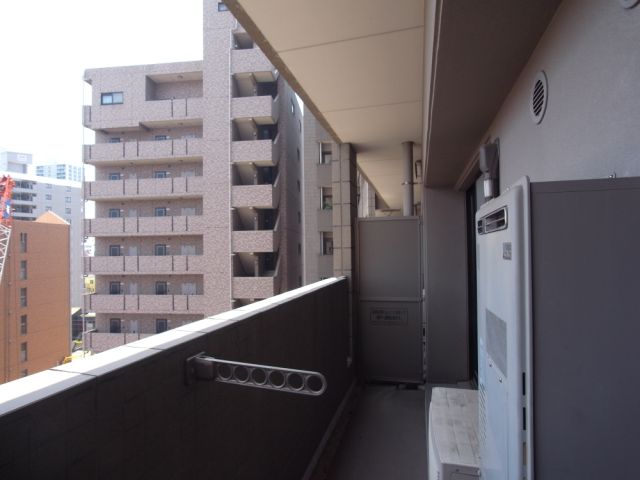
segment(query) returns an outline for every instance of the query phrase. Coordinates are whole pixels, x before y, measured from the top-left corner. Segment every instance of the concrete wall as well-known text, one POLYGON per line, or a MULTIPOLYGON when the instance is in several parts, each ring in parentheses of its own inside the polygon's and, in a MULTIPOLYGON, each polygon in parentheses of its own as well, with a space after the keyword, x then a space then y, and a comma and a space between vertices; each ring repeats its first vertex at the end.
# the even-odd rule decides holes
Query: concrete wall
POLYGON ((348 296, 346 280, 333 280, 254 304, 131 344, 0 387, 0 478, 143 478, 300 479, 353 380, 353 371, 347 365, 348 296), (321 396, 313 397, 205 381, 185 386, 185 359, 202 351, 219 358, 318 371, 327 378, 327 390, 321 396))

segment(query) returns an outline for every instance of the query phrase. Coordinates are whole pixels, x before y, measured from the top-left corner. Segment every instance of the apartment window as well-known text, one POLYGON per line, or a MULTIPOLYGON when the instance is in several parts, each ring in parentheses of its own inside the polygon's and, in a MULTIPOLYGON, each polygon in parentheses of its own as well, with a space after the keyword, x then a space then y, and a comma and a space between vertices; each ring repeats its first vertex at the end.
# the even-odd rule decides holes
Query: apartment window
POLYGON ((296 157, 298 162, 300 162, 301 158, 300 154, 300 150, 298 149, 296 149, 296 157))
POLYGON ((129 282, 128 285, 129 294, 132 295, 137 295, 138 293, 138 286, 137 282, 129 282))
POLYGON ((321 255, 333 255, 333 232, 321 232, 321 255))
POLYGON ((195 283, 191 282, 183 282, 181 288, 181 293, 184 295, 196 295, 197 291, 197 288, 195 283))
POLYGON ((27 280, 27 261, 25 260, 21 260, 20 263, 20 272, 19 276, 20 280, 27 280))
POLYGON ((298 255, 301 255, 302 251, 301 244, 299 243, 298 242, 297 247, 298 255))
POLYGON ((123 92, 106 92, 101 94, 101 104, 104 105, 123 104, 123 92))
POLYGON ((26 362, 28 359, 28 351, 27 342, 22 342, 20 346, 20 362, 26 362))
POLYGON ((112 333, 121 333, 121 319, 119 318, 111 318, 109 322, 109 332, 112 333))
POLYGON ((109 294, 112 295, 119 295, 123 293, 122 290, 122 283, 118 281, 112 281, 110 282, 109 283, 109 294))
POLYGON ((48 189, 52 189, 52 184, 46 184, 46 188, 48 189))
POLYGON ((65 190, 67 192, 71 192, 71 187, 67 186, 65 190))
POLYGON ((194 207, 182 207, 181 210, 181 215, 184 216, 192 216, 196 215, 196 208, 194 207))
POLYGON ((155 207, 155 216, 158 217, 162 217, 167 216, 167 207, 155 207))
POLYGON ((73 198, 69 196, 65 196, 65 203, 71 203, 72 199, 73 198))
POLYGON ((120 180, 121 178, 121 174, 118 172, 110 172, 108 175, 108 180, 120 180))
POLYGON ((227 5, 223 2, 218 2, 217 6, 217 10, 220 12, 228 11, 228 9, 227 5))
POLYGON ((46 206, 45 209, 45 211, 52 211, 52 207, 50 206, 46 206))
POLYGON ((20 289, 20 307, 27 307, 27 302, 28 304, 27 297, 27 288, 25 287, 21 288, 20 289))
POLYGON ((109 251, 108 249, 109 255, 110 256, 121 256, 122 254, 122 249, 121 245, 109 245, 109 251))
POLYGON ((156 295, 167 295, 168 293, 168 283, 165 281, 156 281, 155 284, 155 291, 156 295))
POLYGON ((26 335, 27 333, 27 315, 21 315, 20 318, 20 334, 22 335, 26 335))
POLYGON ((319 146, 319 150, 320 154, 319 161, 320 164, 329 164, 332 160, 332 150, 331 143, 325 142, 321 142, 319 146))
POLYGON ((70 214, 72 213, 72 209, 68 207, 66 207, 65 210, 65 214, 70 214))
POLYGON ((156 319, 156 333, 161 333, 167 331, 168 327, 168 323, 167 319, 156 319))
POLYGON ((45 200, 52 200, 52 194, 46 194, 45 196, 45 200))
POLYGON ((297 191, 300 192, 301 190, 301 185, 299 180, 297 180, 297 191))
POLYGON ((154 140, 159 141, 168 140, 170 136, 162 134, 164 135, 156 135, 154 136, 154 140))
POLYGON ((168 255, 168 246, 165 244, 156 244, 154 250, 155 255, 158 256, 164 256, 168 255))
POLYGON ((108 217, 111 218, 117 218, 121 217, 121 213, 122 213, 121 209, 117 208, 109 208, 108 213, 108 217))
POLYGON ((108 143, 120 143, 122 142, 122 138, 120 137, 110 137, 108 141, 108 143))
POLYGON ((298 125, 299 131, 301 134, 302 130, 302 127, 301 120, 298 120, 298 125))
POLYGON ((324 187, 322 188, 321 189, 321 209, 324 210, 332 210, 333 205, 332 200, 332 188, 330 187, 324 187))
POLYGON ((169 172, 167 171, 161 170, 163 171, 154 171, 153 178, 159 179, 162 178, 168 178, 169 176, 169 172))
POLYGON ((299 210, 297 213, 297 217, 298 223, 301 223, 301 213, 299 210))
POLYGON ((21 232, 20 235, 20 253, 26 253, 27 251, 27 240, 28 238, 27 233, 21 232))
POLYGON ((181 246, 181 255, 196 255, 196 249, 195 245, 185 244, 181 246))

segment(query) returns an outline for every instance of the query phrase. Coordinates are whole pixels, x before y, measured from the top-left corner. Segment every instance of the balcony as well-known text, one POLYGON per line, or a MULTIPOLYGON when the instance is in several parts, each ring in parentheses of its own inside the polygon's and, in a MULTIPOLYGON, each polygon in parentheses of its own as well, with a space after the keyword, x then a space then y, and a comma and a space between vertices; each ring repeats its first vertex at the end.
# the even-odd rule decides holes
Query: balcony
POLYGON ((316 453, 321 452, 351 390, 354 374, 350 362, 347 280, 331 279, 104 352, 79 362, 64 365, 0 386, 0 470, 3 478, 66 478, 70 472, 85 478, 261 478, 300 479, 317 465, 316 453), (190 385, 185 382, 185 359, 202 351, 225 359, 317 371, 326 376, 327 390, 320 396, 302 395, 198 379, 190 385))
POLYGON ((232 196, 231 203, 233 208, 245 208, 249 207, 262 208, 278 208, 280 192, 279 183, 276 179, 276 184, 252 185, 248 185, 232 186, 232 196))
POLYGON ((203 177, 186 177, 156 178, 109 180, 105 180, 89 182, 85 182, 85 194, 88 200, 115 200, 125 198, 143 200, 171 197, 192 198, 201 197, 204 192, 204 184, 203 177))
POLYGON ((171 127, 179 124, 182 126, 201 125, 203 114, 203 101, 201 97, 181 98, 162 100, 151 100, 140 102, 133 111, 130 105, 109 105, 83 106, 83 126, 94 130, 117 131, 125 129, 135 129, 171 127))
POLYGON ((197 235, 203 234, 205 222, 202 216, 196 215, 193 216, 138 217, 102 218, 85 219, 85 234, 88 236, 120 236, 124 235, 139 236, 168 235, 190 234, 197 235))
MULTIPOLYGON (((276 252, 278 249, 280 236, 273 230, 255 230, 251 231, 232 231, 232 250, 234 253, 249 252, 255 253, 264 252, 276 252)), ((266 298, 264 297, 235 297, 238 298, 266 298)))
POLYGON ((93 294, 89 296, 88 309, 101 313, 126 313, 130 312, 141 313, 166 314, 183 313, 204 314, 204 299, 202 295, 114 295, 93 294))
POLYGON ((139 164, 146 163, 155 163, 161 160, 173 160, 194 161, 202 158, 203 152, 203 138, 186 138, 184 139, 176 139, 153 141, 132 141, 117 143, 102 143, 91 145, 84 145, 83 152, 83 159, 85 163, 98 166, 119 166, 128 165, 134 162, 139 164))
POLYGON ((274 99, 269 95, 263 96, 252 96, 236 98, 231 98, 231 119, 244 118, 253 118, 262 122, 260 123, 277 123, 279 115, 279 107, 278 96, 274 99))
POLYGON ((165 274, 203 274, 204 272, 202 257, 198 255, 168 255, 164 256, 106 256, 84 257, 84 271, 88 274, 165 274))
POLYGON ((261 50, 257 48, 249 49, 231 50, 231 74, 263 72, 270 72, 273 81, 276 79, 276 70, 261 50))
POLYGON ((273 166, 277 164, 279 159, 279 135, 273 140, 259 140, 233 141, 231 145, 231 159, 233 163, 252 162, 259 166, 273 166))
POLYGON ((232 297, 238 299, 261 299, 275 296, 277 287, 276 288, 278 277, 276 276, 256 276, 254 277, 233 277, 232 286, 232 297))

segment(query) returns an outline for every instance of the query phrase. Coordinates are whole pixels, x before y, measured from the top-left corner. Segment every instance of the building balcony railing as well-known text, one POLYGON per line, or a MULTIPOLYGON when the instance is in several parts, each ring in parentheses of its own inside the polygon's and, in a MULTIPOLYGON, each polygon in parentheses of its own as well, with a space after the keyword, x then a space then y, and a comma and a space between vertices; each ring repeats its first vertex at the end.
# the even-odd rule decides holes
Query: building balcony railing
POLYGON ((86 274, 200 274, 204 273, 203 263, 201 255, 166 255, 164 256, 97 256, 84 258, 84 270, 86 274))
POLYGON ((260 119, 264 122, 276 124, 278 120, 279 114, 279 101, 277 96, 274 100, 269 94, 265 96, 255 96, 231 98, 231 119, 248 118, 260 119))
POLYGON ((151 100, 140 102, 136 105, 135 114, 130 105, 109 105, 83 106, 83 126, 95 130, 115 131, 125 128, 139 128, 176 125, 180 123, 184 125, 201 125, 203 116, 203 99, 199 97, 159 100, 151 100))
POLYGON ((261 299, 273 296, 277 293, 277 286, 278 280, 277 276, 257 276, 253 277, 233 277, 232 286, 232 290, 233 298, 240 299, 261 299))
POLYGON ((254 49, 231 50, 231 74, 262 72, 272 72, 274 81, 276 77, 276 70, 264 54, 259 48, 252 48, 254 49))
POLYGON ((232 192, 231 205, 235 208, 244 208, 248 207, 263 208, 278 208, 280 192, 279 181, 274 184, 232 186, 232 192))
POLYGON ((85 220, 85 236, 116 236, 129 235, 133 236, 172 235, 188 234, 193 235, 201 235, 204 231, 205 221, 203 216, 199 215, 194 215, 190 216, 137 217, 103 218, 89 219, 85 220))
POLYGON ((135 295, 116 295, 94 294, 89 296, 88 309, 100 313, 127 313, 129 312, 162 314, 183 313, 204 314, 204 305, 205 303, 203 295, 143 295, 139 294, 135 295))
POLYGON ((142 178, 85 182, 85 195, 87 200, 112 200, 124 198, 141 199, 139 200, 177 196, 184 198, 202 197, 204 191, 204 184, 203 177, 190 176, 190 177, 150 178, 142 178))
MULTIPOLYGON (((253 231, 232 231, 232 250, 234 253, 249 252, 257 253, 262 252, 276 252, 278 249, 280 236, 273 230, 255 230, 253 231)), ((241 297, 244 298, 254 298, 252 297, 241 297)), ((264 297, 255 297, 258 298, 266 298, 264 297)))
POLYGON ((354 374, 350 365, 348 288, 346 279, 329 279, 291 292, 190 324, 78 361, 56 367, 0 386, 0 469, 3 478, 66 478, 71 471, 85 478, 123 478, 133 476, 140 478, 275 478, 286 480, 303 478, 316 464, 316 453, 322 450, 353 382, 354 374), (185 360, 203 351, 216 357, 230 360, 316 371, 325 376, 327 388, 321 395, 312 396, 205 380, 185 381, 185 360))
POLYGON ((273 166, 277 164, 279 159, 280 144, 279 135, 273 140, 257 140, 233 141, 231 145, 231 158, 234 163, 252 162, 259 166, 273 166))
POLYGON ((203 138, 185 138, 153 141, 131 141, 116 143, 102 143, 90 145, 84 145, 83 152, 83 158, 85 163, 98 166, 102 165, 107 166, 128 165, 132 162, 148 163, 163 160, 188 160, 201 159, 203 154, 203 138))

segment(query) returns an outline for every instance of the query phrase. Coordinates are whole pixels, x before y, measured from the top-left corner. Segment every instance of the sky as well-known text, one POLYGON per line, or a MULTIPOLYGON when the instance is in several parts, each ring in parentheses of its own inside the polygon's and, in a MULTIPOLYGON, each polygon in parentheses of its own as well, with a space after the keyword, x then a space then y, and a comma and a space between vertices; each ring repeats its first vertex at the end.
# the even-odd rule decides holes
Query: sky
POLYGON ((82 164, 82 143, 92 143, 93 135, 82 127, 82 105, 90 103, 88 89, 82 80, 84 70, 90 68, 197 60, 202 60, 202 0, 0 0, 0 149, 34 154, 33 164, 62 163, 82 164))

